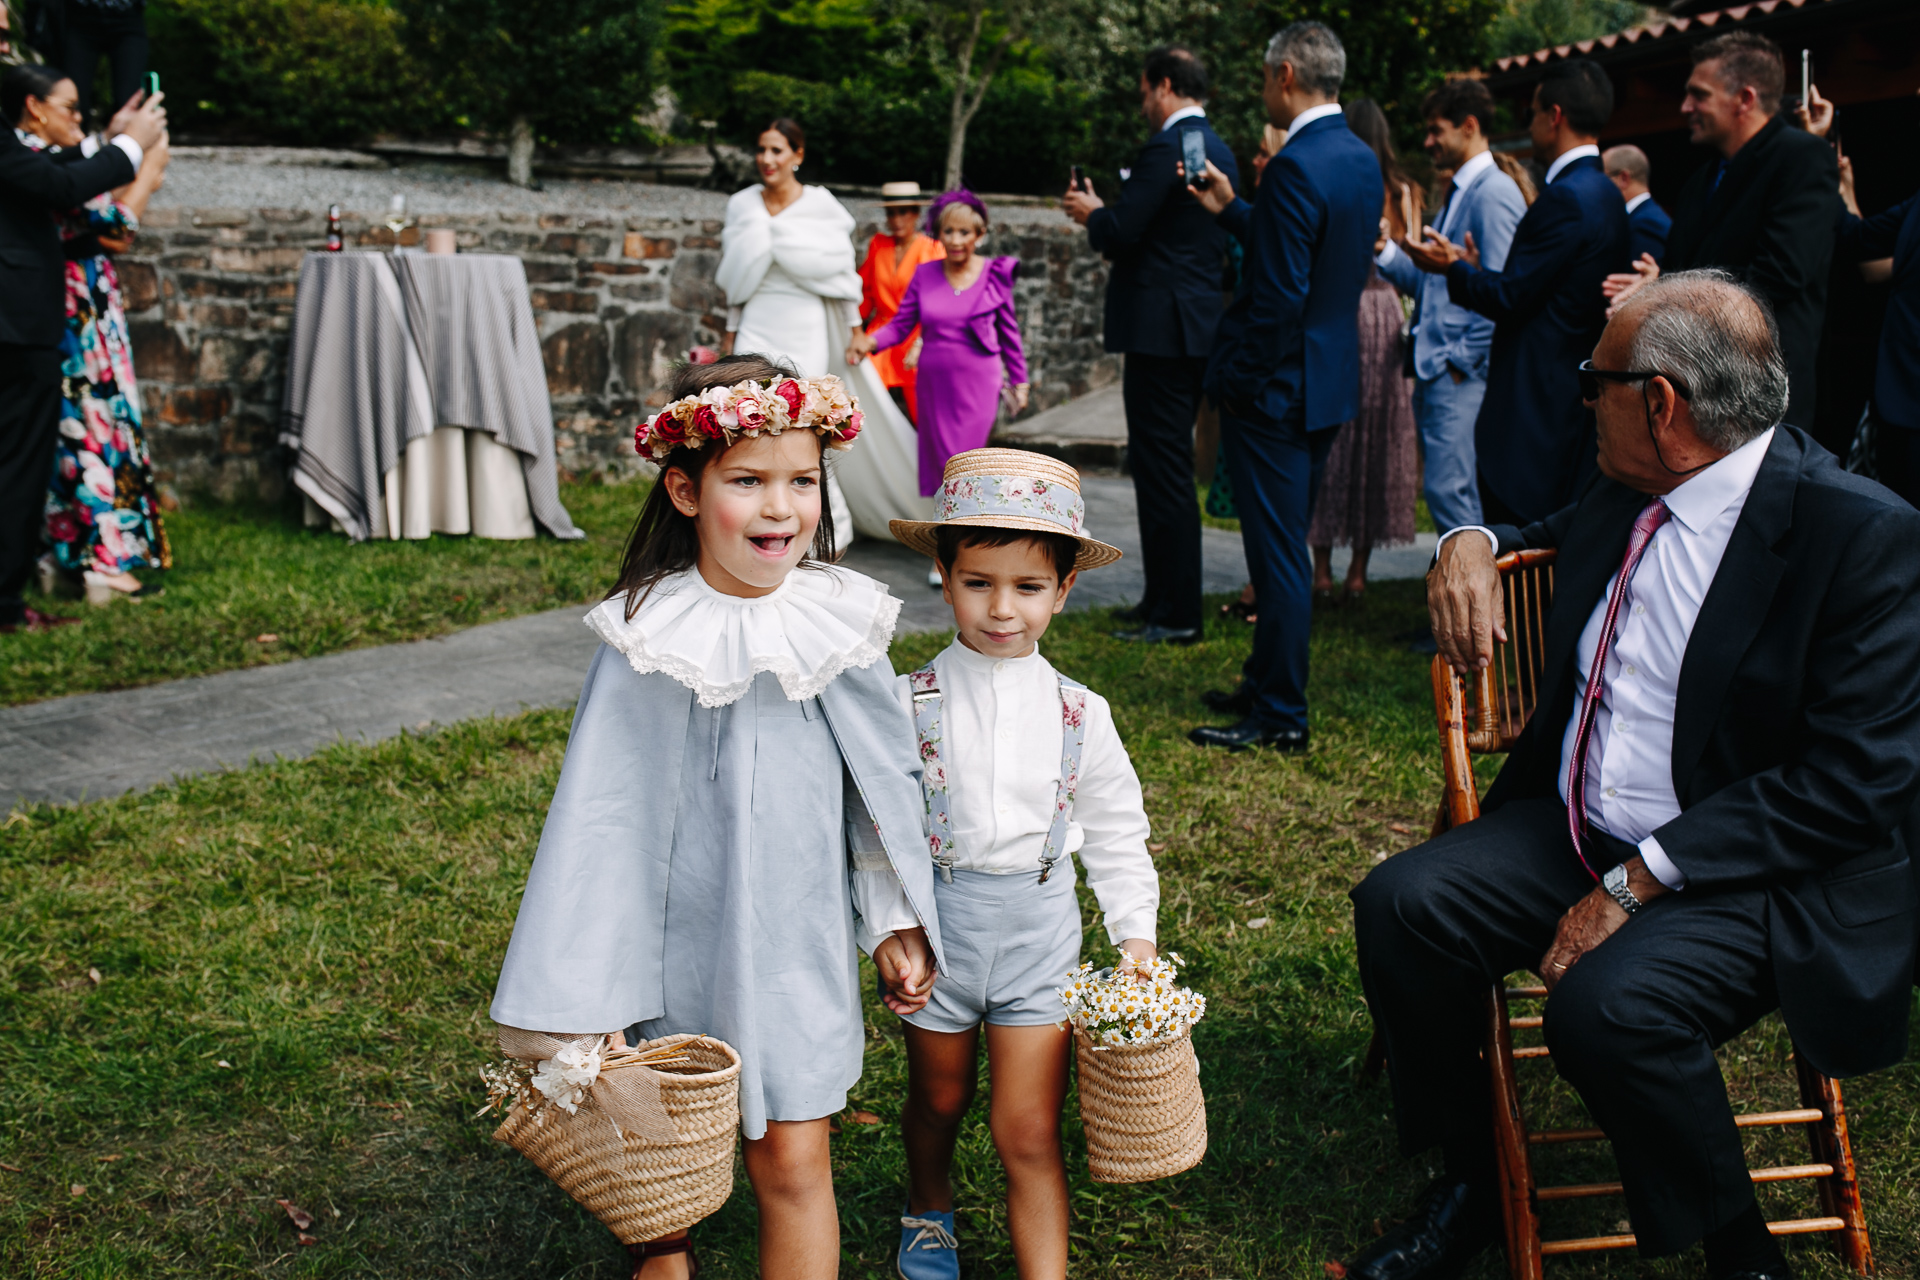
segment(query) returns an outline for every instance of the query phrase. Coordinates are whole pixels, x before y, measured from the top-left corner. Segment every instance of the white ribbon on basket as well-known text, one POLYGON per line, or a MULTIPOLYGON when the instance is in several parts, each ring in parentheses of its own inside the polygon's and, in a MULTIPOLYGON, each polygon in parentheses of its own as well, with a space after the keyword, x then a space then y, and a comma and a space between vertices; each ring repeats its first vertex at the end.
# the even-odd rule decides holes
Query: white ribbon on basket
POLYGON ((506 1056, 535 1064, 534 1086, 541 1094, 573 1115, 583 1104, 605 1115, 621 1137, 631 1135, 649 1143, 678 1143, 683 1139, 661 1096, 659 1067, 689 1062, 679 1043, 652 1049, 626 1046, 623 1036, 562 1037, 500 1025, 498 1033, 499 1048, 506 1056))

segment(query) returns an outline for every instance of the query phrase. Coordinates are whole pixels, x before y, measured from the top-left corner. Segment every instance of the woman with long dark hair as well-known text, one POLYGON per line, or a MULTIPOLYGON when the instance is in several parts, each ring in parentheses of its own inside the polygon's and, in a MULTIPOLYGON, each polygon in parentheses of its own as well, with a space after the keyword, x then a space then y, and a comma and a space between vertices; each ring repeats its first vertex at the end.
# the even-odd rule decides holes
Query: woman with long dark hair
MULTIPOLYGON (((1359 305, 1360 403, 1358 416, 1339 431, 1326 463, 1307 537, 1314 557, 1314 591, 1328 598, 1333 594, 1331 554, 1335 545, 1351 545, 1353 554, 1344 580, 1347 597, 1356 599, 1365 592, 1367 567, 1373 546, 1412 543, 1418 479, 1417 434, 1403 356, 1405 314, 1396 288, 1371 268, 1359 305)), ((1347 124, 1378 156, 1386 191, 1382 228, 1395 239, 1421 224, 1421 196, 1396 159, 1385 114, 1371 100, 1359 99, 1345 106, 1347 124)))
POLYGON ((868 419, 861 450, 838 461, 828 473, 828 497, 843 540, 856 533, 891 542, 890 519, 925 519, 932 508, 919 496, 915 428, 894 405, 877 370, 867 361, 849 369, 837 358, 860 327, 859 310, 864 288, 855 267, 852 214, 823 186, 803 184, 798 176, 806 163, 806 134, 798 122, 784 117, 773 120, 757 138, 755 160, 761 182, 735 193, 729 200, 716 279, 730 304, 723 349, 757 352, 783 362, 804 378, 832 373, 844 378, 868 419))
MULTIPOLYGON (((67 328, 61 347, 64 392, 55 461, 47 495, 45 534, 52 548, 50 561, 43 561, 43 586, 79 579, 91 603, 105 604, 122 595, 139 599, 160 593, 158 584, 144 584, 132 571, 172 567, 143 426, 120 285, 111 255, 130 248, 151 194, 160 186, 169 157, 165 137, 148 149, 133 183, 59 216, 68 251, 66 268, 67 328)), ((22 63, 0 74, 0 105, 24 145, 37 150, 75 149, 84 141, 79 93, 71 76, 50 67, 22 63)))

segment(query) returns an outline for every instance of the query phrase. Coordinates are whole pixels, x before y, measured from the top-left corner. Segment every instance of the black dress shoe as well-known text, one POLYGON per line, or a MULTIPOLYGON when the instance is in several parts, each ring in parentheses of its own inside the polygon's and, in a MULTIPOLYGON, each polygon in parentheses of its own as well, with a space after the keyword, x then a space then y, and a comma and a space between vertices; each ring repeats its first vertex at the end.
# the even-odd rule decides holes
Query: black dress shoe
POLYGON ((1271 728, 1248 716, 1232 726, 1201 726, 1189 732, 1189 740, 1197 745, 1223 748, 1235 752, 1256 747, 1269 748, 1284 754, 1304 753, 1308 749, 1309 733, 1304 729, 1283 729, 1271 728))
POLYGON ((1124 623, 1142 624, 1146 622, 1147 614, 1146 603, 1142 601, 1133 605, 1111 610, 1110 616, 1116 621, 1124 623))
POLYGON ((1253 693, 1250 685, 1244 681, 1231 691, 1208 690, 1199 696, 1204 706, 1220 714, 1229 714, 1244 717, 1252 711, 1254 703, 1253 693))
POLYGON ((1429 1184, 1406 1219, 1387 1231, 1345 1265, 1348 1280, 1451 1280, 1462 1272, 1468 1263, 1496 1242, 1500 1217, 1491 1188, 1444 1176, 1429 1184))
POLYGON ((1112 637, 1123 641, 1147 644, 1161 644, 1190 645, 1197 643, 1203 636, 1200 628, 1177 629, 1150 624, 1137 629, 1111 632, 1112 637))

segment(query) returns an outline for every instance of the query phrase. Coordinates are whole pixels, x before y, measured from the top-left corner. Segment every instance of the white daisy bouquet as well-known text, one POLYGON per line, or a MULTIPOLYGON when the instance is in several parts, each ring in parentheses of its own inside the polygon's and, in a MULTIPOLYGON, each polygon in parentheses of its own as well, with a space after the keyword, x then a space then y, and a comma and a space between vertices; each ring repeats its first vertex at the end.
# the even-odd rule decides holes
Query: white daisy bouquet
POLYGON ((672 1046, 657 1050, 629 1049, 617 1035, 588 1040, 559 1047, 550 1059, 508 1057, 483 1067, 480 1074, 488 1093, 485 1105, 475 1115, 476 1119, 498 1109, 503 1116, 516 1106, 538 1113, 548 1104, 557 1106, 571 1116, 576 1114, 605 1070, 638 1065, 657 1068, 685 1064, 691 1060, 672 1046))
POLYGON ((1118 968, 1096 970, 1091 962, 1082 964, 1070 977, 1069 984, 1058 992, 1070 1022, 1099 1047, 1168 1044, 1183 1038, 1205 1014, 1207 1000, 1187 987, 1177 986, 1178 969, 1185 961, 1176 953, 1170 952, 1141 964, 1126 956, 1118 968))

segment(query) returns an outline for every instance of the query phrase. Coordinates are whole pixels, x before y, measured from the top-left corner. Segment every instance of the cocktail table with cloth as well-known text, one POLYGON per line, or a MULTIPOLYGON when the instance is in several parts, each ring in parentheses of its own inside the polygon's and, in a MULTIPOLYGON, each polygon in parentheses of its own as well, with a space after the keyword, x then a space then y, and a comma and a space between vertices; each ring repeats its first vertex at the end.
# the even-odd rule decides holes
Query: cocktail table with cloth
POLYGON ((436 532, 503 539, 533 538, 537 525, 559 539, 582 538, 559 498, 553 423, 539 341, 521 261, 509 255, 309 253, 303 263, 291 343, 280 439, 297 452, 291 477, 308 500, 309 524, 333 523, 353 538, 425 538, 436 532))

